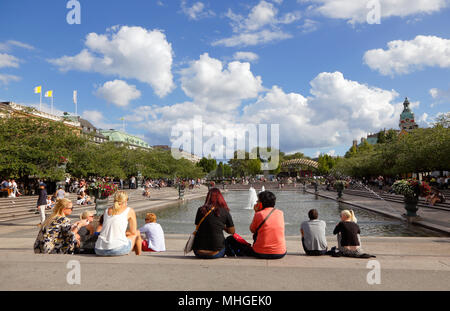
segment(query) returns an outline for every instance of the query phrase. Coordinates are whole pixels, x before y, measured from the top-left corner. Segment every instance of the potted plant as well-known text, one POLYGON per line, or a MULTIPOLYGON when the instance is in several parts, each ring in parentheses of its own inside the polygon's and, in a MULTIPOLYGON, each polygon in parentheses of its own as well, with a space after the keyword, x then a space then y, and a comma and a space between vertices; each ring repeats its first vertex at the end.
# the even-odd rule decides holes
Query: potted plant
POLYGON ((417 210, 418 210, 417 206, 420 196, 425 197, 430 193, 431 188, 426 182, 422 182, 415 179, 409 179, 405 180, 399 180, 394 183, 392 187, 393 191, 397 194, 400 194, 404 196, 405 210, 406 208, 407 214, 405 215, 413 217, 417 215, 417 210))
POLYGON ((100 182, 102 181, 93 183, 89 186, 89 190, 91 194, 95 196, 95 199, 97 215, 99 215, 103 214, 106 209, 108 205, 108 198, 114 194, 118 189, 118 187, 116 184, 105 182, 100 182))
POLYGON ((338 194, 338 199, 342 198, 342 194, 346 184, 346 181, 342 180, 336 180, 334 183, 334 188, 337 190, 338 194))

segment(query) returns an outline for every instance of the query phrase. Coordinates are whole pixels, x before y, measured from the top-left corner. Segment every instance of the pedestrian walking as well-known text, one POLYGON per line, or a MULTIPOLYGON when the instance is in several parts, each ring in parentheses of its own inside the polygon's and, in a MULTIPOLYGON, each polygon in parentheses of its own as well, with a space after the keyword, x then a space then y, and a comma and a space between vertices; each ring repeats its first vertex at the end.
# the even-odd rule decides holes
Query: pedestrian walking
POLYGON ((45 219, 45 210, 47 206, 47 197, 46 184, 42 182, 39 185, 39 195, 37 203, 37 208, 40 214, 40 225, 42 225, 44 223, 45 219))

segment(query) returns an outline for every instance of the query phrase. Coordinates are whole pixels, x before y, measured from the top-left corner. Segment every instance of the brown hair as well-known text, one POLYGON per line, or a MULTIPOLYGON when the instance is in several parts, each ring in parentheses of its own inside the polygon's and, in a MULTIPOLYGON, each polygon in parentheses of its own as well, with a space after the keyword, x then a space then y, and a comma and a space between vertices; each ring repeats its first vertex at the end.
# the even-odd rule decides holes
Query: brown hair
POLYGON ((310 220, 314 220, 318 218, 318 211, 315 209, 311 209, 308 213, 308 215, 310 220))
POLYGON ((147 213, 145 219, 145 220, 149 220, 152 223, 156 222, 157 218, 155 214, 153 213, 147 213))

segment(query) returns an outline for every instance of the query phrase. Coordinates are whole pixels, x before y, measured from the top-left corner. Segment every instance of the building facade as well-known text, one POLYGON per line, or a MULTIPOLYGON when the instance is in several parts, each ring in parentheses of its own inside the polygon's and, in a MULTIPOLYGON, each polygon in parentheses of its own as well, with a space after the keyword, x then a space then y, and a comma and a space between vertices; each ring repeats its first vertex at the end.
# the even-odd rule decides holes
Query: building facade
MULTIPOLYGON (((180 152, 182 157, 192 162, 193 163, 198 163, 201 159, 200 157, 182 150, 178 150, 178 152, 180 152)), ((171 151, 171 148, 167 145, 154 145, 153 148, 166 151, 171 151)))
POLYGON ((405 100, 403 104, 404 108, 403 111, 400 116, 399 125, 401 131, 405 131, 408 132, 414 129, 418 128, 418 126, 415 121, 414 113, 411 110, 409 106, 410 104, 407 97, 405 100))
MULTIPOLYGON (((407 97, 403 104, 404 108, 401 114, 400 113, 399 126, 400 130, 395 131, 400 135, 402 135, 413 130, 418 128, 417 122, 416 124, 414 114, 410 108, 410 104, 407 97)), ((378 143, 378 133, 373 134, 369 134, 366 138, 361 138, 360 144, 357 144, 357 140, 353 140, 353 146, 359 147, 366 140, 369 144, 374 145, 378 143)))
POLYGON ((91 123, 89 121, 84 119, 79 116, 73 116, 66 112, 65 112, 63 117, 65 120, 69 120, 74 122, 78 122, 81 129, 81 132, 89 139, 93 142, 98 144, 103 143, 108 141, 108 137, 107 137, 100 133, 99 129, 98 129, 91 123))
POLYGON ((65 117, 58 116, 41 111, 33 107, 25 106, 17 104, 13 102, 0 102, 0 117, 10 114, 15 115, 27 117, 25 116, 33 116, 39 118, 45 119, 58 122, 61 122, 67 126, 76 129, 80 129, 80 124, 79 120, 72 120, 64 118, 65 117))
POLYGON ((109 141, 114 142, 120 145, 125 145, 129 147, 127 148, 134 149, 139 149, 137 148, 146 149, 152 149, 152 147, 146 142, 142 139, 138 137, 128 134, 114 129, 110 129, 108 130, 100 130, 100 133, 109 139, 109 141))

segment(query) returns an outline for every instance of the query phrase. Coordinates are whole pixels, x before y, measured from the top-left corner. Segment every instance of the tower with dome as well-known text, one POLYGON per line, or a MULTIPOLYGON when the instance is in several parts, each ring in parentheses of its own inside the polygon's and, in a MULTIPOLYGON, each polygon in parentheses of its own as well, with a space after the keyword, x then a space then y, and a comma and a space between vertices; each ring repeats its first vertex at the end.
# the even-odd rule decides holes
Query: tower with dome
POLYGON ((403 104, 404 108, 403 111, 400 116, 399 126, 401 131, 405 131, 408 132, 414 129, 418 128, 418 126, 415 121, 414 113, 411 110, 409 106, 410 104, 407 97, 405 100, 403 104))

